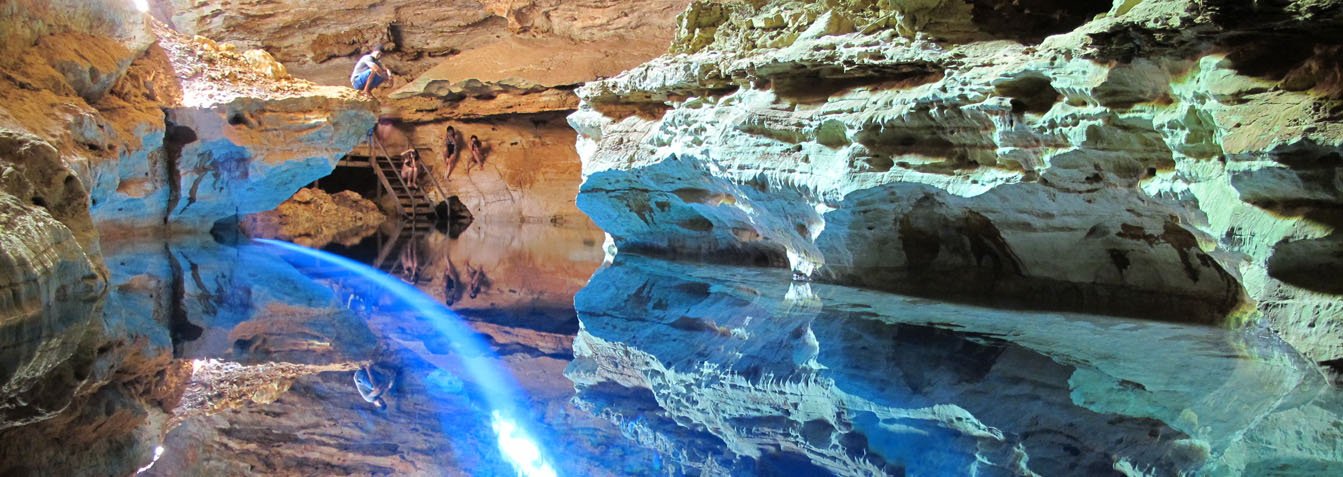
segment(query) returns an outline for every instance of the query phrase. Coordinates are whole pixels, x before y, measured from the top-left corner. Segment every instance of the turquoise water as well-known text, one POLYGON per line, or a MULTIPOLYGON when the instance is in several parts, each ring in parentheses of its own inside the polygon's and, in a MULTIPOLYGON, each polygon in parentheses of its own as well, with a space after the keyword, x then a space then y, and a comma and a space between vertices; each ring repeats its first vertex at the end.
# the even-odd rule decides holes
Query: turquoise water
POLYGON ((707 266, 625 256, 604 264, 599 230, 534 226, 475 226, 456 238, 435 232, 404 240, 381 238, 331 250, 372 266, 364 269, 324 256, 259 242, 231 246, 208 242, 105 244, 112 285, 101 307, 107 332, 177 374, 181 397, 141 425, 160 455, 146 475, 1028 475, 1340 475, 1343 471, 1339 392, 1322 373, 1271 334, 1064 313, 1003 311, 794 280, 783 270, 707 266), (366 365, 392 384, 381 411, 361 398, 352 375, 366 365))

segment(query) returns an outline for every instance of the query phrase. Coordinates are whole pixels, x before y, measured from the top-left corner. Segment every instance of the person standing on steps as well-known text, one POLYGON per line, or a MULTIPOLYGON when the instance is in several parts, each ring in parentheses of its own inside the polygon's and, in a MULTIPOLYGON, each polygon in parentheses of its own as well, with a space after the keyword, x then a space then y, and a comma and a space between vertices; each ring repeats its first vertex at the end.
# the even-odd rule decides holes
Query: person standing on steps
POLYGON ((449 179, 458 162, 460 155, 460 138, 458 133, 453 126, 448 126, 445 133, 445 142, 443 159, 447 170, 445 176, 445 180, 449 179))
POLYGON ((351 83, 354 89, 358 90, 365 95, 370 95, 372 89, 377 87, 385 81, 389 81, 389 86, 394 84, 394 77, 389 70, 380 63, 380 59, 383 55, 381 46, 374 46, 371 52, 361 57, 356 64, 351 75, 351 83))
POLYGON ((484 162, 485 158, 481 142, 476 135, 471 135, 469 146, 472 159, 467 165, 467 171, 469 171, 473 165, 477 166, 483 171, 484 162))

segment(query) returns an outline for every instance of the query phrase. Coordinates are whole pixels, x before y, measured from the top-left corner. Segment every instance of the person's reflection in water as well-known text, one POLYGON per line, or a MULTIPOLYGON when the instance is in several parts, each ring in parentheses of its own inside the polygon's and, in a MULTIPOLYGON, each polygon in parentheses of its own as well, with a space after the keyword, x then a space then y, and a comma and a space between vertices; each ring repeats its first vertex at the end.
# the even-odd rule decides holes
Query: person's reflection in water
POLYGON ((482 267, 468 266, 468 282, 467 286, 470 298, 476 298, 481 292, 489 289, 492 283, 484 271, 482 267))
POLYGON ((395 371, 382 366, 365 364, 362 368, 354 372, 354 381, 357 389, 363 399, 380 410, 387 410, 387 405, 383 397, 392 387, 397 375, 395 371))
POLYGON ((447 267, 444 273, 444 301, 446 305, 450 306, 460 300, 464 292, 464 287, 462 283, 460 273, 450 258, 447 258, 447 267))
POLYGON ((400 259, 403 275, 410 284, 418 284, 419 260, 419 256, 417 250, 416 240, 413 238, 406 243, 401 252, 400 259))

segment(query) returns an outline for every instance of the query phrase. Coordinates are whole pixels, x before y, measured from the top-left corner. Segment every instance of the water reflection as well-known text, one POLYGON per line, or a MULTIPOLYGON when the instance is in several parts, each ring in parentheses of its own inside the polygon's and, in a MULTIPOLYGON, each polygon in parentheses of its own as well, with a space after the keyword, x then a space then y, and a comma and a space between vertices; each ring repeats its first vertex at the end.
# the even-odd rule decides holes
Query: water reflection
POLYGON ((683 265, 624 256, 597 273, 575 300, 582 323, 568 375, 578 387, 583 408, 619 424, 632 441, 670 457, 677 473, 824 475, 995 475, 1248 474, 1267 468, 1303 475, 1340 471, 1339 430, 1305 416, 1339 414, 1339 398, 1316 369, 1270 335, 1061 313, 1021 313, 953 305, 840 287, 790 282, 785 274, 772 271, 683 265), (1297 419, 1292 436, 1276 426, 1297 419))
MULTIPOLYGON (((725 475, 1176 475, 1330 475, 1343 473, 1338 417, 1343 401, 1312 366, 1270 335, 1057 313, 1023 313, 962 306, 821 284, 792 282, 784 271, 679 264, 625 256, 602 268, 601 233, 595 229, 477 223, 457 237, 438 232, 379 238, 335 251, 392 272, 372 291, 366 276, 300 252, 279 254, 261 245, 223 246, 208 240, 104 244, 111 276, 109 295, 101 302, 67 303, 50 323, 51 332, 16 323, 33 341, 3 348, 9 382, 41 383, 22 398, 48 428, 20 425, 0 437, 32 439, 48 460, 66 439, 90 435, 87 454, 70 453, 113 474, 126 474, 157 459, 147 475, 321 474, 326 475, 725 475), (502 369, 516 387, 506 397, 492 396, 491 377, 471 368, 480 360, 502 369), (367 367, 369 390, 381 388, 386 411, 371 405, 354 378, 367 367), (464 320, 455 331, 445 327, 443 304, 464 320), (65 420, 55 418, 66 404, 75 407, 65 420)), ((9 453, 0 471, 32 475, 43 464, 9 453)))

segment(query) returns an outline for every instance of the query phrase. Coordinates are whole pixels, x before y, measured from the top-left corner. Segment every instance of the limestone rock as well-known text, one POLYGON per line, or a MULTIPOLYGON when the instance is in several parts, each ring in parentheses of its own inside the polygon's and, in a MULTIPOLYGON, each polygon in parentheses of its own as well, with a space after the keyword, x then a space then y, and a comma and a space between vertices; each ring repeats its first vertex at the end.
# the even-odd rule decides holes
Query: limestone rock
POLYGON ((135 130, 144 138, 141 147, 124 147, 117 160, 93 164, 93 217, 110 230, 169 224, 175 230, 204 231, 222 218, 270 210, 291 196, 298 188, 330 173, 338 159, 363 140, 373 121, 370 104, 347 89, 320 86, 287 77, 282 67, 262 51, 237 52, 235 48, 200 38, 187 38, 161 26, 156 29, 160 47, 131 73, 136 78, 156 78, 167 73, 168 87, 132 87, 120 93, 127 103, 144 102, 145 89, 151 89, 167 116, 135 130))
POLYGON ((1343 126, 1331 112, 1338 107, 1330 39, 1311 34, 1343 25, 1334 3, 1287 2, 1250 8, 1231 2, 890 2, 706 1, 694 2, 681 21, 673 54, 579 89, 584 104, 569 120, 578 132, 585 181, 577 204, 608 232, 620 251, 790 267, 799 276, 903 292, 1032 308, 1073 307, 1134 316, 1215 323, 1264 322, 1312 358, 1322 362, 1343 356, 1343 309, 1323 271, 1336 271, 1333 258, 1307 267, 1301 253, 1333 255, 1338 164, 1343 126))
POLYGON ((274 210, 246 217, 241 225, 250 237, 276 238, 306 246, 320 248, 331 242, 351 245, 377 231, 377 227, 387 219, 374 203, 351 191, 329 194, 319 189, 303 188, 274 210))
POLYGON ((665 51, 673 26, 674 17, 686 6, 688 0, 643 0, 615 2, 601 0, 451 1, 425 3, 408 0, 363 0, 317 4, 293 0, 237 1, 154 0, 168 21, 182 32, 237 44, 241 48, 267 50, 297 75, 323 84, 346 85, 354 59, 374 45, 385 46, 392 71, 405 78, 414 78, 435 67, 430 77, 458 82, 475 78, 488 83, 512 76, 547 85, 577 84, 600 75, 611 75, 665 51))

